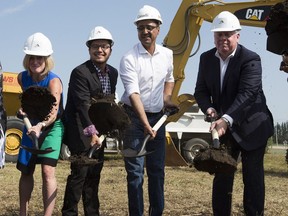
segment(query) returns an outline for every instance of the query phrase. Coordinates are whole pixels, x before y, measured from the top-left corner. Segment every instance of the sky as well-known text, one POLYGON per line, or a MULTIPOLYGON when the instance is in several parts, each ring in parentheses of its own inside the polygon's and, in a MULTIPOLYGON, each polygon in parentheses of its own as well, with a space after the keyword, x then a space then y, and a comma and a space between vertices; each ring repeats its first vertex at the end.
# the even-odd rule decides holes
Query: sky
MULTIPOLYGON (((22 61, 24 57, 23 46, 27 38, 34 33, 41 32, 51 40, 54 52, 53 57, 55 61, 55 66, 53 71, 59 75, 64 85, 64 101, 66 98, 68 84, 71 71, 80 64, 89 59, 89 55, 88 50, 85 44, 91 30, 96 26, 102 26, 108 29, 111 33, 115 43, 108 63, 118 69, 121 57, 138 42, 137 31, 133 22, 140 8, 146 4, 155 7, 160 11, 163 21, 157 43, 161 44, 169 30, 172 21, 182 1, 178 0, 106 0, 104 1, 94 0, 14 0, 0 0, 0 24, 1 28, 0 45, 0 60, 4 71, 13 72, 19 72, 23 71, 22 61)), ((287 74, 279 70, 279 66, 281 61, 281 56, 271 53, 266 50, 266 33, 263 28, 242 26, 242 30, 240 33, 240 43, 246 47, 258 53, 262 59, 263 79, 263 87, 266 97, 268 106, 274 117, 274 121, 280 123, 288 121, 288 101, 285 95, 288 91, 287 74)), ((181 87, 180 94, 185 93, 193 94, 197 75, 199 59, 200 54, 214 46, 213 39, 213 35, 210 31, 211 23, 205 21, 200 30, 201 43, 199 51, 187 62, 185 69, 186 78, 181 87)), ((124 91, 121 80, 119 78, 117 86, 117 92, 120 97, 124 91)), ((226 2, 236 2, 231 0, 226 2)))

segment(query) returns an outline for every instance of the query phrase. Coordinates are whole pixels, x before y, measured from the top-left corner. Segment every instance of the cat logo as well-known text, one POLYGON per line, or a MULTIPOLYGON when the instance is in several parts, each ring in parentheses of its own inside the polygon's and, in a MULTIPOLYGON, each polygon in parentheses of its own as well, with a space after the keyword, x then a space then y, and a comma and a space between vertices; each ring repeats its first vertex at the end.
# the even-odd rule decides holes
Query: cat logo
POLYGON ((265 6, 252 7, 241 9, 237 11, 234 14, 239 18, 237 19, 244 20, 249 20, 253 21, 260 22, 266 21, 269 15, 269 14, 271 7, 272 6, 265 6))
POLYGON ((264 12, 264 10, 258 9, 247 9, 245 18, 248 20, 263 20, 261 19, 264 12))

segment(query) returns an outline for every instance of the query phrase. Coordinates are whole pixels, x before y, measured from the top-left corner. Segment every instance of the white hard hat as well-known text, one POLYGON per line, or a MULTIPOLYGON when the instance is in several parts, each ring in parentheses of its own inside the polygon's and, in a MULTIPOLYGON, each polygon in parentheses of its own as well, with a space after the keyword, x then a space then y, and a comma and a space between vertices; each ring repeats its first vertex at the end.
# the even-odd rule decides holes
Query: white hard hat
POLYGON ((144 5, 139 11, 137 16, 134 22, 134 24, 137 24, 138 21, 145 20, 157 20, 161 25, 163 22, 160 13, 157 9, 148 5, 144 5))
POLYGON ((219 13, 214 19, 212 23, 211 31, 214 32, 223 32, 230 31, 241 30, 241 28, 240 23, 237 17, 233 14, 227 11, 222 11, 224 12, 219 13))
POLYGON ((96 26, 96 27, 92 29, 89 36, 87 42, 86 40, 86 44, 89 48, 89 43, 90 41, 99 39, 110 40, 111 42, 111 46, 113 46, 114 42, 111 34, 108 30, 101 26, 96 26))
POLYGON ((28 37, 24 45, 24 50, 23 48, 24 53, 28 54, 29 55, 44 56, 48 56, 52 54, 53 53, 52 46, 52 45, 50 41, 44 34, 37 32, 28 37))

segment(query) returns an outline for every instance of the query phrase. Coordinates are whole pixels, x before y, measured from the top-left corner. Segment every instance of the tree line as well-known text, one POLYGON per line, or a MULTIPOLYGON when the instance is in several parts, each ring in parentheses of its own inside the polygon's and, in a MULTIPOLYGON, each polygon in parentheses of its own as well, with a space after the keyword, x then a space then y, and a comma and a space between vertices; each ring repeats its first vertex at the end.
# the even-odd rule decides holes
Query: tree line
POLYGON ((276 122, 278 123, 274 126, 274 134, 272 138, 273 139, 273 143, 284 145, 287 145, 288 143, 288 121, 281 123, 276 122))

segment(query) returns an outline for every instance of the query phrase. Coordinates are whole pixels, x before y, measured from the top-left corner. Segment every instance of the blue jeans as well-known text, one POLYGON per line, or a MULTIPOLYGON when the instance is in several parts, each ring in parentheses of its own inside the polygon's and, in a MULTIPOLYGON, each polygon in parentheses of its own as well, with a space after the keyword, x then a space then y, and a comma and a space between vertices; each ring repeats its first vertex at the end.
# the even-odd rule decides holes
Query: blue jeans
MULTIPOLYGON (((143 191, 144 175, 144 167, 145 165, 148 178, 149 209, 149 215, 156 216, 162 215, 164 207, 164 182, 165 170, 164 172, 165 164, 165 126, 163 125, 157 132, 155 139, 149 141, 146 146, 146 150, 149 151, 155 150, 153 152, 145 156, 133 158, 124 158, 127 175, 128 198, 129 210, 129 216, 142 216, 144 211, 143 191)), ((131 110, 126 110, 132 122, 130 126, 127 130, 123 142, 125 148, 131 148, 140 150, 145 137, 144 133, 144 129, 137 115, 131 110)), ((161 118, 162 113, 157 114, 147 115, 150 125, 153 126, 161 118)))

